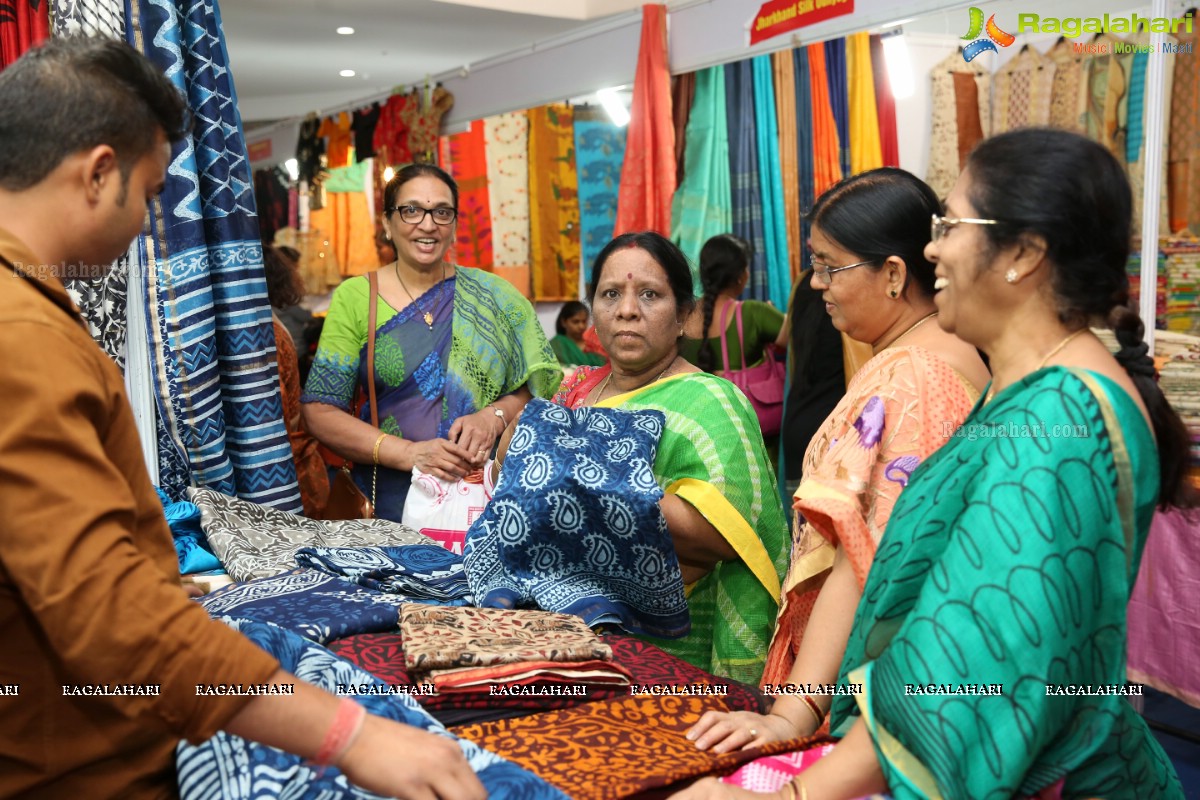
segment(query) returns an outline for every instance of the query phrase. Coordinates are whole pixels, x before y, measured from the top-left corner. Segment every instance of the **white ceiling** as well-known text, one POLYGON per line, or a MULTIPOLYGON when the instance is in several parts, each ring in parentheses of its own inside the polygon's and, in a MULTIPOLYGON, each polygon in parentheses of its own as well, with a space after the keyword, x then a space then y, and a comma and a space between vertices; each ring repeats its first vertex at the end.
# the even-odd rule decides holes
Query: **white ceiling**
POLYGON ((387 93, 396 86, 420 83, 427 77, 447 74, 492 57, 507 54, 596 23, 600 17, 638 8, 639 0, 333 0, 225 0, 220 9, 241 114, 245 123, 294 117, 387 93), (591 18, 566 18, 495 10, 511 6, 591 18), (355 28, 354 35, 338 35, 335 30, 342 25, 355 28), (340 70, 353 69, 356 77, 339 77, 340 70))

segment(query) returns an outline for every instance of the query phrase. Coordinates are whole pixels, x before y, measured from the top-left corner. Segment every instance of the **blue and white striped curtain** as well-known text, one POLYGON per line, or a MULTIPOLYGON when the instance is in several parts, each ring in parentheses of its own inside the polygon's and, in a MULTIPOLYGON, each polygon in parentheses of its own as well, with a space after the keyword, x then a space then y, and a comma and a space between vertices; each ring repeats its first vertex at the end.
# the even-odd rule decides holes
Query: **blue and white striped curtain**
MULTIPOLYGON (((754 253, 751 263, 750 280, 744 293, 745 298, 767 301, 770 297, 758 156, 753 69, 751 59, 725 64, 726 90, 732 205, 732 232, 752 245, 754 253)), ((773 114, 774 106, 772 98, 771 107, 773 114)))
POLYGON ((127 40, 153 60, 186 96, 195 119, 191 136, 173 147, 166 188, 151 207, 151 234, 142 240, 150 344, 159 414, 159 483, 173 497, 192 484, 297 513, 301 509, 292 454, 282 416, 275 348, 249 164, 216 0, 126 0, 127 40))

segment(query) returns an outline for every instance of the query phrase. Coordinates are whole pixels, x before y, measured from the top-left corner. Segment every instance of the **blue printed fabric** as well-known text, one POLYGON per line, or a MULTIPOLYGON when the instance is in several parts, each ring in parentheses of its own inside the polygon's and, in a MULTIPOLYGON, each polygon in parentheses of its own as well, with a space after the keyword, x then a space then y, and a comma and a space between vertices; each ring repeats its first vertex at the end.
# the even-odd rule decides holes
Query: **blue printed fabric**
POLYGON ((191 574, 218 569, 222 566, 219 560, 212 552, 200 524, 201 515, 199 507, 189 502, 174 502, 160 489, 156 487, 156 491, 164 507, 164 512, 173 540, 182 574, 191 574))
POLYGON ((398 628, 399 600, 393 596, 358 585, 317 570, 304 569, 224 587, 202 598, 200 602, 211 616, 269 622, 313 641, 324 644, 335 639, 357 634, 386 632, 398 628))
MULTIPOLYGON (((315 766, 290 753, 221 732, 197 747, 182 741, 177 749, 176 762, 181 800, 280 800, 328 800, 349 799, 374 800, 379 796, 354 787, 337 768, 315 766)), ((453 736, 406 694, 387 695, 352 695, 352 699, 377 716, 410 725, 456 741, 490 797, 512 800, 568 800, 564 794, 535 775, 470 742, 453 736)), ((338 685, 379 684, 375 677, 319 645, 280 628, 263 623, 232 619, 228 624, 279 660, 282 667, 301 680, 336 693, 338 685)), ((438 764, 423 763, 419 768, 438 769, 438 764)))
POLYGON ((677 639, 691 630, 679 563, 658 503, 664 494, 651 470, 666 419, 660 411, 595 408, 568 409, 536 398, 526 406, 510 444, 496 493, 466 535, 463 565, 472 591, 481 607, 532 607, 579 616, 592 626, 613 622, 634 633, 677 639))
POLYGON ((473 601, 463 568, 462 557, 436 544, 380 547, 304 547, 296 551, 295 559, 298 565, 345 578, 361 586, 401 597, 410 602, 459 606, 471 604, 473 601))

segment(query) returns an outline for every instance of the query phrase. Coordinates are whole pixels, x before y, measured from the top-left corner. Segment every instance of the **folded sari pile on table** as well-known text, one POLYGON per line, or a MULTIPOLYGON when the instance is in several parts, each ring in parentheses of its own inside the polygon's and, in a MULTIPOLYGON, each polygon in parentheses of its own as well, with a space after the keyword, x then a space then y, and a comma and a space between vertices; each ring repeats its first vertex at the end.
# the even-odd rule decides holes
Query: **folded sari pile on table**
POLYGON ((761 756, 806 748, 828 740, 821 736, 775 743, 760 748, 717 755, 698 749, 684 734, 708 710, 728 711, 723 697, 698 694, 651 695, 632 696, 519 718, 452 728, 456 734, 529 770, 577 800, 615 800, 632 797, 667 796, 700 776, 726 774, 761 756))
MULTIPOLYGON (((338 798, 369 800, 378 796, 357 788, 335 767, 314 765, 295 755, 220 731, 201 745, 191 745, 184 741, 177 747, 176 762, 181 800, 219 797, 225 800, 264 800, 284 797, 294 800, 326 800, 338 798)), ((410 697, 400 694, 384 695, 363 695, 352 698, 372 714, 417 727, 455 741, 491 797, 511 797, 526 800, 567 800, 565 795, 533 774, 448 732, 410 697)), ((346 694, 338 688, 370 682, 372 677, 323 647, 273 625, 235 619, 228 623, 279 660, 282 667, 300 679, 335 693, 346 694)))
POLYGON ((224 587, 201 598, 200 603, 213 618, 239 619, 271 623, 317 643, 325 644, 335 639, 356 634, 388 631, 397 629, 401 598, 361 586, 316 570, 300 569, 287 573, 224 587))
MULTIPOLYGON (((630 686, 593 683, 585 684, 582 692, 565 693, 551 690, 535 693, 531 691, 505 692, 484 686, 473 692, 439 691, 435 694, 422 694, 406 668, 402 636, 393 632, 350 636, 329 644, 332 651, 370 673, 384 685, 410 688, 423 707, 445 724, 466 724, 510 718, 629 696, 631 686, 715 686, 726 693, 722 699, 732 709, 765 713, 766 700, 757 688, 712 675, 641 639, 618 633, 601 634, 600 641, 612 649, 612 665, 629 672, 630 686)), ((531 687, 552 686, 534 682, 531 687)))
POLYGON ((431 544, 432 540, 403 525, 385 519, 332 521, 313 520, 202 488, 188 488, 188 499, 200 509, 200 526, 210 547, 233 580, 241 582, 294 570, 296 550, 308 546, 335 547, 369 547, 431 544))
POLYGON ((545 687, 558 683, 565 693, 582 691, 577 688, 590 684, 627 686, 631 680, 627 671, 612 662, 612 650, 578 617, 546 611, 481 608, 461 608, 406 605, 401 608, 400 623, 407 671, 422 681, 430 683, 440 692, 478 692, 512 694, 551 694, 545 687))
POLYGON ((404 597, 411 602, 447 605, 467 605, 473 602, 462 565, 462 557, 434 544, 416 544, 392 547, 303 547, 295 553, 297 565, 322 571, 370 589, 404 597))

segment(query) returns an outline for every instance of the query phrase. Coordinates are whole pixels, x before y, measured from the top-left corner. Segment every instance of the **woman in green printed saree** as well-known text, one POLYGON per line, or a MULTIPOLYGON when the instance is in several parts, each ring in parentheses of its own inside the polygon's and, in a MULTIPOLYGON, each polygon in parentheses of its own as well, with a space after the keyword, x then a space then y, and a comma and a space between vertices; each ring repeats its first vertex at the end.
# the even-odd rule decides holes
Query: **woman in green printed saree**
POLYGON ((652 470, 666 494, 661 505, 683 572, 692 627, 685 639, 652 639, 657 646, 707 671, 754 685, 760 678, 775 619, 782 575, 787 571, 787 526, 755 413, 742 393, 728 381, 701 372, 678 356, 678 340, 693 299, 690 269, 677 247, 660 235, 651 232, 619 235, 598 256, 593 269, 591 299, 598 334, 612 361, 609 367, 582 369, 564 384, 555 400, 569 407, 593 406, 660 410, 667 421, 652 470))
POLYGON ((416 163, 401 169, 385 188, 385 228, 396 247, 397 260, 369 275, 348 279, 335 290, 315 360, 302 397, 305 426, 325 446, 354 463, 354 481, 374 500, 376 517, 400 521, 414 467, 443 480, 455 480, 482 466, 503 430, 532 396, 549 397, 562 375, 531 304, 508 282, 483 271, 449 265, 446 255, 455 242, 458 190, 452 178, 436 166, 416 163), (367 392, 370 279, 378 282, 374 381, 378 399, 379 428, 372 427, 366 402, 355 416, 355 394, 367 392))
MULTIPOLYGON (((1104 147, 1064 130, 1024 129, 988 139, 976 149, 946 202, 945 216, 935 215, 927 255, 937 265, 939 324, 988 353, 994 376, 990 389, 950 441, 915 471, 893 510, 859 605, 838 681, 863 687, 858 696, 834 698, 830 729, 844 737, 834 750, 777 792, 776 797, 851 798, 886 790, 895 798, 997 798, 1024 797, 1182 798, 1172 765, 1122 693, 1125 689, 1126 609, 1155 504, 1181 500, 1185 445, 1182 424, 1158 391, 1139 320, 1129 309, 1125 262, 1130 246, 1130 192, 1120 166, 1104 147), (1087 326, 1106 318, 1122 347, 1115 360, 1087 326)), ((680 798, 758 796, 706 780, 680 798)))

